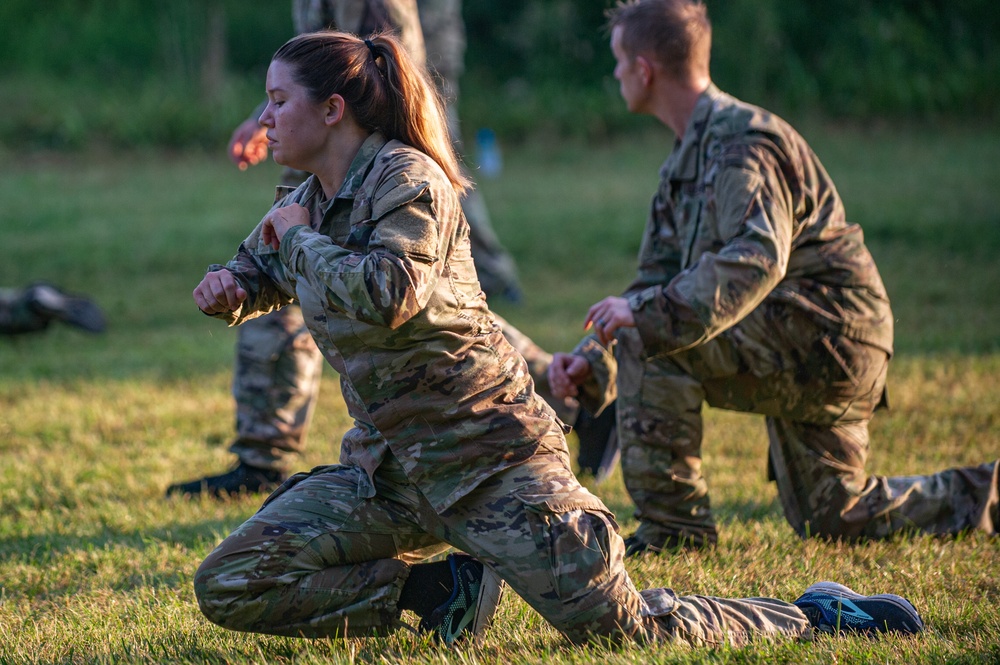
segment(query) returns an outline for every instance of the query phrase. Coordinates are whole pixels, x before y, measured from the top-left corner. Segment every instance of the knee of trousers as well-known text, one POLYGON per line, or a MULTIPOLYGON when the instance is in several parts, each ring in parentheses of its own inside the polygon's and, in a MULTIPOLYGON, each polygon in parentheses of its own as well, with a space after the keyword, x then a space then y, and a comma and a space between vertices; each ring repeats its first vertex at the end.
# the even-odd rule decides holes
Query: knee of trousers
POLYGON ((643 633, 642 600, 628 576, 623 564, 624 548, 613 517, 595 496, 589 501, 584 497, 522 497, 527 509, 524 513, 535 555, 522 558, 510 582, 518 593, 558 630, 575 643, 598 641, 620 642, 643 633))
POLYGON ((222 571, 214 566, 212 555, 201 564, 194 577, 194 589, 197 602, 202 613, 210 621, 225 628, 237 630, 241 627, 234 625, 234 609, 240 606, 245 598, 246 584, 228 586, 224 579, 225 575, 222 571))
POLYGON ((220 546, 203 561, 194 576, 194 591, 200 610, 210 622, 231 630, 247 631, 256 624, 266 610, 265 603, 262 597, 263 589, 253 589, 252 564, 251 556, 244 560, 235 560, 226 554, 220 546))
POLYGON ((650 631, 652 625, 644 615, 642 598, 625 571, 624 567, 619 567, 610 579, 588 591, 584 596, 576 598, 572 604, 564 605, 560 614, 546 617, 566 638, 576 644, 617 644, 628 641, 646 642, 658 636, 650 631))
POLYGON ((804 500, 805 505, 798 505, 798 512, 802 522, 796 525, 786 509, 786 517, 801 538, 811 537, 829 540, 854 540, 860 538, 866 523, 846 520, 845 515, 858 502, 858 497, 847 489, 835 478, 830 477, 823 480, 810 489, 804 500))

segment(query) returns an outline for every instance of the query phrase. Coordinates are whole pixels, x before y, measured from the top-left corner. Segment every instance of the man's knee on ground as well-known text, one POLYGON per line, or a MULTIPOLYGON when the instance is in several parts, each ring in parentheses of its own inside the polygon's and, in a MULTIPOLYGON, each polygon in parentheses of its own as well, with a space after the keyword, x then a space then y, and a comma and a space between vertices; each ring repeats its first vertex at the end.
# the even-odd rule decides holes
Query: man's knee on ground
POLYGON ((832 501, 812 507, 804 516, 803 524, 799 526, 793 525, 801 538, 818 538, 823 540, 852 542, 861 539, 864 524, 854 524, 845 518, 850 502, 846 501, 832 501))

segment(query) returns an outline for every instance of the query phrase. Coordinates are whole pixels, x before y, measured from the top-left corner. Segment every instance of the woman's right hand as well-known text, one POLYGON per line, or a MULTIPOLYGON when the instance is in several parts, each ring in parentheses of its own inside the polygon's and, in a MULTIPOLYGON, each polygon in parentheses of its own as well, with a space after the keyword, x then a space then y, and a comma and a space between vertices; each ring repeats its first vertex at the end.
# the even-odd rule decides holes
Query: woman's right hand
POLYGON ((246 292, 236 281, 230 270, 223 269, 207 273, 203 279, 193 291, 193 296, 196 303, 203 312, 210 314, 233 311, 238 309, 247 296, 246 292))
POLYGON ((582 356, 556 352, 547 370, 550 391, 557 399, 564 399, 577 396, 579 392, 578 388, 591 374, 591 367, 589 361, 582 356))

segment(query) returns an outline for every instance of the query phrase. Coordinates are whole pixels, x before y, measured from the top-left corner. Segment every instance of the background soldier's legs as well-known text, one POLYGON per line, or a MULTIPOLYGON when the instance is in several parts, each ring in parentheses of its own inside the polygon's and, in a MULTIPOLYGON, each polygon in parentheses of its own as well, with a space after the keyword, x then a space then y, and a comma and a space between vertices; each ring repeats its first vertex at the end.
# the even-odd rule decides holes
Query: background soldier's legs
POLYGON ((324 359, 305 326, 298 306, 285 308, 245 323, 238 328, 239 332, 233 390, 237 408, 237 437, 230 449, 246 464, 256 468, 275 469, 287 472, 304 448, 307 430, 318 394, 324 359))
POLYGON ((702 411, 705 393, 700 381, 667 357, 648 360, 642 355, 641 342, 633 331, 619 332, 616 356, 618 363, 618 432, 621 449, 621 464, 626 487, 637 508, 636 516, 641 522, 634 538, 655 547, 700 546, 717 542, 717 530, 710 508, 707 482, 702 473, 701 449, 703 432, 702 411))
POLYGON ((953 534, 972 528, 996 534, 998 519, 998 463, 993 462, 974 467, 950 469, 932 475, 901 477, 868 476, 864 470, 868 447, 867 421, 841 425, 825 426, 768 418, 768 431, 771 443, 771 464, 787 519, 799 535, 850 539, 883 538, 907 529, 938 535, 953 534))
POLYGON ((734 380, 705 382, 708 403, 716 406, 765 414, 770 442, 769 467, 772 479, 776 481, 787 520, 799 535, 849 539, 882 538, 906 529, 936 534, 953 534, 972 527, 995 533, 998 520, 998 473, 997 462, 921 476, 891 478, 867 475, 865 468, 869 453, 869 422, 877 407, 884 401, 889 354, 877 347, 803 326, 786 332, 799 346, 777 334, 738 337, 746 361, 763 376, 758 377, 752 371, 734 380), (766 363, 756 364, 758 358, 766 358, 766 363))

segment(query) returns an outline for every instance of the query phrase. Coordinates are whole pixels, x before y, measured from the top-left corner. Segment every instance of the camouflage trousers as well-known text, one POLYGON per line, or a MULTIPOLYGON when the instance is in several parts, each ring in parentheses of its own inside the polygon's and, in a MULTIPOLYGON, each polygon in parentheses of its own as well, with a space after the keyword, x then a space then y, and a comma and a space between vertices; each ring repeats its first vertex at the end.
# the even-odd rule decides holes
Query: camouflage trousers
POLYGON ((814 536, 845 540, 880 539, 907 529, 932 534, 954 534, 970 528, 996 533, 998 520, 998 461, 921 476, 889 477, 869 475, 864 471, 869 451, 868 425, 876 408, 883 403, 888 362, 886 351, 823 330, 803 316, 788 315, 787 311, 768 311, 765 304, 732 329, 701 346, 667 357, 646 358, 634 328, 619 333, 616 354, 618 365, 618 420, 624 481, 637 507, 638 539, 652 544, 678 538, 696 545, 715 542, 718 533, 710 508, 708 485, 702 469, 702 405, 765 415, 769 440, 769 475, 776 484, 787 521, 801 537, 814 536))
POLYGON ((436 513, 418 490, 408 482, 399 463, 390 455, 370 479, 362 469, 341 464, 294 475, 268 499, 259 511, 209 554, 196 573, 194 587, 202 612, 212 621, 229 629, 289 636, 330 637, 384 635, 402 627, 402 612, 396 605, 413 564, 453 547, 471 554, 496 571, 516 593, 574 643, 600 639, 675 640, 696 645, 743 644, 759 638, 809 636, 809 621, 794 605, 771 599, 729 599, 678 595, 669 589, 636 590, 623 565, 624 545, 612 515, 602 502, 579 484, 571 472, 564 440, 561 436, 528 462, 498 474, 442 513, 436 513))
POLYGON ((232 388, 236 404, 236 438, 229 448, 243 462, 253 467, 288 471, 304 448, 307 429, 317 399, 324 360, 304 323, 300 309, 294 305, 239 325, 235 369, 232 388))

